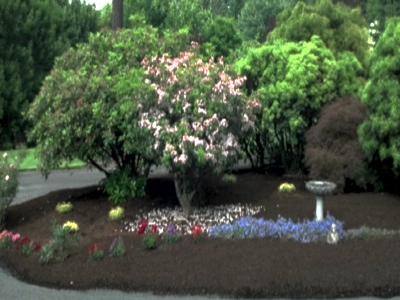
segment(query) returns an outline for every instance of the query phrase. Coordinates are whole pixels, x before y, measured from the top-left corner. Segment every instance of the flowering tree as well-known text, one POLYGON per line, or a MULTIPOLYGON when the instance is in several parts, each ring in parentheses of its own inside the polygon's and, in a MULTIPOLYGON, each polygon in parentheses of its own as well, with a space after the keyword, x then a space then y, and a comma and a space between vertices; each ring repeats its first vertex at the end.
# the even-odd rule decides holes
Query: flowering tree
POLYGON ((229 74, 229 67, 224 66, 223 57, 216 62, 212 59, 207 62, 202 61, 197 54, 198 47, 197 43, 192 43, 194 52, 182 52, 177 58, 170 58, 165 54, 160 57, 154 57, 149 61, 145 59, 141 62, 147 73, 146 83, 150 84, 154 90, 154 102, 153 106, 141 105, 140 120, 140 127, 146 128, 152 132, 154 137, 154 151, 160 155, 162 164, 173 174, 177 196, 183 208, 185 214, 189 216, 191 207, 194 203, 194 199, 201 200, 201 194, 203 179, 214 172, 222 171, 226 167, 236 162, 240 153, 239 139, 254 128, 253 110, 260 106, 257 100, 248 100, 241 92, 239 88, 245 81, 245 77, 233 77, 229 74))

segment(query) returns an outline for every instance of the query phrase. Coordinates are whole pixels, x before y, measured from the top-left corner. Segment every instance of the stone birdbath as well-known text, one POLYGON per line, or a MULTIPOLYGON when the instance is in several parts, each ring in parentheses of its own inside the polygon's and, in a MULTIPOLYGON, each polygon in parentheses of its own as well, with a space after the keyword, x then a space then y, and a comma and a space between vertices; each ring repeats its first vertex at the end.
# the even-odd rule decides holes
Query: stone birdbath
POLYGON ((310 181, 306 182, 306 189, 316 195, 316 220, 318 221, 322 221, 323 219, 323 197, 328 194, 332 192, 336 187, 336 184, 328 181, 324 181, 312 180, 314 181, 310 181))

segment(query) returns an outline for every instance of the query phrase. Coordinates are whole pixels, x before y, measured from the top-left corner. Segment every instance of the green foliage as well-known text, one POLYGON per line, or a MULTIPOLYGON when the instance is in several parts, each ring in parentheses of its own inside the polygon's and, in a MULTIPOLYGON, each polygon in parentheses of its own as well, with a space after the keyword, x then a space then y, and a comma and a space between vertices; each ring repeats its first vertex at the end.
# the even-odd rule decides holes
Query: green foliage
POLYGON ((209 57, 213 57, 217 58, 221 56, 228 57, 230 53, 238 47, 239 47, 242 41, 239 34, 233 19, 222 17, 217 17, 206 25, 204 36, 204 42, 202 45, 202 52, 208 52, 206 56, 209 57), (203 49, 211 48, 212 50, 209 52, 203 49))
POLYGON ((7 153, 5 153, 2 158, 2 162, 0 164, 0 229, 2 229, 4 225, 4 218, 6 211, 12 202, 16 194, 18 187, 18 168, 13 164, 9 163, 7 153))
POLYGON ((386 23, 388 19, 393 17, 400 16, 400 2, 396 0, 367 0, 366 15, 369 24, 373 23, 374 25, 372 29, 376 30, 372 35, 374 42, 378 41, 380 36, 386 28, 386 23))
POLYGON ((210 10, 213 16, 220 16, 232 18, 237 19, 244 5, 247 1, 248 0, 203 0, 203 7, 206 9, 210 10))
POLYGON ((348 192, 365 188, 368 182, 367 173, 367 166, 365 156, 358 141, 357 130, 358 126, 365 120, 366 116, 365 110, 359 99, 348 97, 342 97, 324 106, 321 110, 318 122, 306 134, 306 141, 304 162, 306 166, 310 171, 309 177, 313 179, 322 180, 328 180, 336 183, 338 192, 348 192))
POLYGON ((89 31, 97 30, 97 17, 94 9, 76 0, 62 4, 55 0, 18 0, 12 1, 0 0, 0 103, 0 136, 1 140, 0 147, 8 149, 25 142, 25 131, 28 125, 22 115, 38 92, 42 81, 53 65, 55 57, 59 55, 75 43, 86 39, 89 31))
POLYGON ((155 233, 151 232, 146 232, 148 233, 145 233, 142 239, 142 244, 144 248, 144 249, 149 250, 153 250, 157 248, 157 237, 155 233))
MULTIPOLYGON (((190 34, 190 40, 202 41, 203 33, 205 25, 207 24, 211 17, 211 12, 207 9, 203 8, 202 0, 172 0, 168 1, 162 0, 137 0, 133 1, 124 1, 124 28, 135 28, 135 24, 130 21, 131 15, 138 15, 143 16, 147 24, 159 29, 162 31, 169 30, 177 32, 182 29, 186 28, 190 34)), ((101 12, 101 23, 102 27, 111 27, 111 16, 112 14, 111 5, 106 5, 101 12)))
POLYGON ((361 13, 360 9, 352 9, 345 5, 340 3, 335 5, 329 0, 321 0, 315 5, 307 5, 302 2, 298 2, 292 10, 287 10, 280 14, 277 21, 277 26, 268 37, 269 41, 280 39, 296 42, 303 41, 309 41, 313 36, 318 35, 329 49, 335 54, 346 51, 353 52, 361 64, 364 65, 369 51, 367 25, 365 20, 361 13))
POLYGON ((126 167, 125 169, 117 170, 115 171, 102 181, 102 185, 104 186, 104 190, 109 196, 109 200, 117 204, 122 203, 131 198, 145 196, 146 177, 142 176, 136 176, 133 179, 130 172, 126 167))
MULTIPOLYGON (((91 35, 87 44, 80 44, 75 48, 70 49, 56 60, 54 68, 44 82, 40 93, 35 99, 28 113, 29 120, 35 125, 29 136, 30 140, 38 142, 37 151, 41 170, 45 172, 58 167, 62 161, 69 162, 76 158, 88 163, 109 175, 108 165, 113 165, 118 170, 123 170, 132 178, 140 175, 147 176, 150 165, 155 161, 149 145, 153 142, 147 131, 137 126, 139 122, 137 112, 139 99, 145 103, 149 100, 151 86, 144 83, 144 72, 140 64, 145 56, 150 57, 164 51, 177 52, 186 36, 186 32, 168 33, 161 39, 155 29, 144 24, 144 20, 139 17, 133 17, 131 21, 136 23, 135 28, 114 32, 108 30, 91 35)), ((141 185, 132 188, 128 185, 120 198, 135 193, 140 195, 141 185)), ((120 175, 120 179, 111 179, 110 189, 116 189, 112 181, 123 179, 120 175)))
POLYGON ((352 52, 343 52, 337 54, 336 58, 338 67, 337 90, 337 95, 341 96, 348 95, 359 98, 361 97, 362 89, 364 88, 366 81, 364 68, 352 52))
POLYGON ((388 20, 386 28, 379 40, 371 56, 370 63, 370 76, 363 92, 362 101, 365 106, 368 118, 362 124, 359 129, 359 137, 361 145, 381 182, 380 187, 394 187, 398 185, 396 181, 400 170, 400 136, 399 132, 400 116, 400 103, 399 99, 400 91, 400 53, 398 45, 400 44, 400 17, 388 20))
POLYGON ((116 257, 122 257, 125 253, 125 246, 123 241, 121 237, 117 237, 119 238, 114 239, 110 247, 110 252, 111 256, 116 257))
POLYGON ((56 224, 52 226, 53 239, 41 248, 39 260, 42 263, 48 263, 52 261, 60 262, 65 260, 68 256, 72 247, 78 244, 79 240, 75 234, 71 234, 70 230, 60 225, 56 224))
POLYGON ((295 5, 296 1, 292 0, 252 0, 246 2, 238 18, 238 26, 242 35, 245 40, 251 40, 253 39, 264 42, 269 32, 275 27, 276 19, 279 13, 285 9, 289 9, 295 5))
POLYGON ((237 62, 236 67, 242 75, 247 76, 246 87, 246 93, 260 100, 263 112, 258 115, 257 130, 254 136, 243 143, 245 151, 255 167, 264 164, 266 157, 270 158, 270 163, 282 165, 286 171, 297 171, 301 165, 304 145, 304 134, 313 123, 321 106, 335 98, 336 81, 338 67, 335 59, 331 51, 327 49, 319 37, 313 36, 310 42, 301 42, 297 43, 277 41, 271 44, 265 44, 258 48, 251 48, 246 57, 237 62))

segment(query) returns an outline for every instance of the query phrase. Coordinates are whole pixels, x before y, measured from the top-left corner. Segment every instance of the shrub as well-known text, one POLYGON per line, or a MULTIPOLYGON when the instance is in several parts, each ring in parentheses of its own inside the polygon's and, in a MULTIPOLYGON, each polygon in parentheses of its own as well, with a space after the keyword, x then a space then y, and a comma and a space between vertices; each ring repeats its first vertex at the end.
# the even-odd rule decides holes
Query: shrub
POLYGON ((145 233, 142 239, 142 246, 143 244, 144 249, 148 250, 152 250, 157 248, 157 235, 153 232, 148 232, 146 233, 145 233))
POLYGON ((130 172, 125 169, 122 170, 118 170, 114 172, 103 180, 102 183, 104 187, 104 191, 109 195, 109 200, 115 203, 120 203, 124 202, 128 199, 134 197, 145 196, 146 177, 142 176, 137 176, 133 178, 130 174, 130 172))
POLYGON ((212 59, 207 62, 202 60, 198 53, 198 43, 192 43, 192 52, 183 52, 177 57, 170 59, 166 53, 160 57, 154 57, 149 61, 143 59, 142 64, 148 77, 146 81, 153 88, 153 104, 140 103, 140 126, 151 132, 155 139, 153 150, 158 153, 164 166, 173 174, 177 197, 186 215, 190 214, 191 208, 202 201, 202 197, 204 190, 204 180, 212 174, 222 173, 224 167, 232 166, 241 154, 239 140, 244 136, 252 131, 254 126, 254 117, 253 110, 259 108, 258 100, 250 99, 241 92, 240 87, 245 81, 245 77, 239 77, 225 66, 222 57, 216 62, 212 59))
POLYGON ((304 158, 305 166, 309 168, 311 178, 319 180, 327 180, 337 183, 337 192, 349 191, 355 187, 361 188, 365 188, 367 183, 367 166, 364 154, 358 140, 357 129, 365 118, 365 112, 360 100, 350 97, 345 96, 322 108, 318 122, 306 134, 306 144, 304 158))
POLYGON ((12 202, 16 194, 18 187, 18 169, 14 164, 10 164, 8 161, 7 153, 4 153, 2 162, 0 164, 0 229, 2 229, 4 225, 4 219, 6 211, 12 202))

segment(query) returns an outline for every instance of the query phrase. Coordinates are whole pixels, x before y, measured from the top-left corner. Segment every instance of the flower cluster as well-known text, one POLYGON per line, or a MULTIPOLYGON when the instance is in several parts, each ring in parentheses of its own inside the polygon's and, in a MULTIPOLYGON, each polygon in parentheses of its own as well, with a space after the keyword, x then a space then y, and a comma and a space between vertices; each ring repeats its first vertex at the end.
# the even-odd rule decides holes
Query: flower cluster
POLYGON ((73 206, 71 202, 59 202, 61 203, 57 203, 56 207, 56 211, 60 213, 66 213, 70 212, 73 208, 73 206))
POLYGON ((40 243, 33 243, 29 237, 23 237, 18 233, 13 233, 9 231, 5 230, 3 230, 0 234, 0 249, 7 249, 13 243, 15 246, 15 248, 20 254, 25 255, 30 255, 32 252, 37 251, 41 249, 41 247, 40 243))
POLYGON ((124 217, 124 215, 125 211, 123 207, 118 206, 110 210, 109 214, 109 218, 112 220, 119 220, 124 217))
POLYGON ((153 57, 150 61, 146 59, 142 61, 142 65, 147 75, 145 82, 153 89, 154 104, 150 105, 143 103, 139 104, 139 126, 151 132, 154 138, 153 149, 162 162, 174 176, 177 189, 177 196, 187 214, 192 197, 197 191, 203 176, 215 171, 222 166, 228 166, 236 162, 240 154, 239 139, 253 130, 255 117, 254 110, 259 108, 259 103, 256 99, 248 100, 239 89, 246 79, 229 73, 222 60, 216 63, 213 59, 207 62, 202 61, 197 53, 198 49, 194 47, 191 52, 183 52, 177 57, 170 59, 166 53, 160 57, 153 57))
POLYGON ((279 192, 288 193, 290 193, 296 191, 296 189, 294 185, 294 184, 289 183, 285 182, 286 183, 281 184, 278 189, 279 192))
POLYGON ((63 229, 67 230, 71 233, 74 233, 78 231, 79 229, 79 227, 77 223, 76 222, 68 221, 64 223, 62 227, 63 227, 63 229))
POLYGON ((137 229, 137 233, 140 235, 144 234, 147 230, 147 233, 149 230, 154 233, 157 233, 158 231, 158 226, 155 224, 149 224, 147 220, 142 220, 140 224, 137 229))
POLYGON ((331 216, 326 217, 323 221, 315 221, 305 220, 302 222, 294 223, 292 220, 279 217, 276 222, 272 220, 257 219, 249 216, 236 221, 232 224, 227 224, 211 227, 208 235, 212 237, 231 238, 235 237, 240 238, 261 238, 284 239, 292 239, 301 243, 320 242, 326 242, 326 238, 332 224, 336 224, 336 229, 339 235, 339 239, 345 236, 342 223, 331 216))

